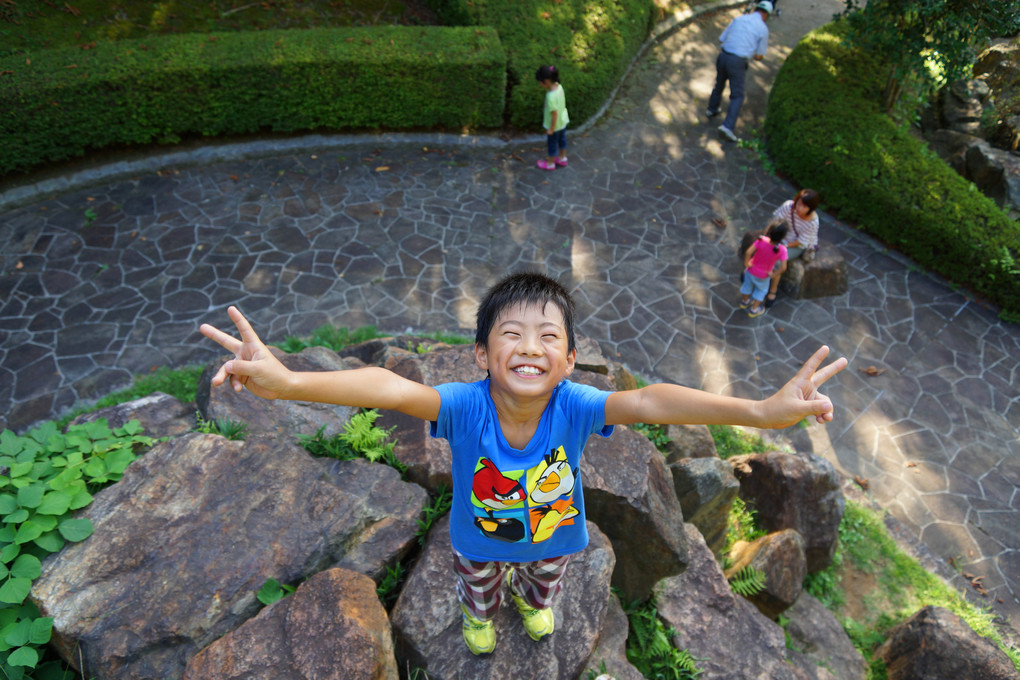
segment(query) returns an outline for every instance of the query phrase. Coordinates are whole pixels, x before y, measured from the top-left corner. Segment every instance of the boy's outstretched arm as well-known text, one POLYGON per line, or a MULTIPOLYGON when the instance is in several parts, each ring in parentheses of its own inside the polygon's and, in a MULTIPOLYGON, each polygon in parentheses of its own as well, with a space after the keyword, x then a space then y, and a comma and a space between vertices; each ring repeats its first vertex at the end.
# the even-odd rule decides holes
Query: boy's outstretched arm
POLYGON ((791 380, 772 396, 760 401, 724 396, 671 384, 655 384, 636 390, 622 391, 611 394, 606 403, 606 424, 629 424, 641 422, 656 424, 724 424, 750 426, 765 429, 787 427, 811 416, 821 424, 833 419, 833 403, 818 391, 820 385, 847 366, 846 358, 842 357, 819 369, 830 348, 823 346, 811 356, 791 380))
POLYGON ((426 420, 434 420, 439 416, 440 394, 433 388, 404 378, 384 368, 372 367, 339 371, 309 372, 294 372, 285 367, 264 345, 247 320, 236 307, 230 306, 227 312, 240 334, 238 339, 208 324, 200 326, 201 333, 234 354, 235 358, 224 363, 211 380, 213 386, 218 386, 228 379, 235 392, 245 388, 261 398, 310 401, 358 407, 391 409, 426 420))

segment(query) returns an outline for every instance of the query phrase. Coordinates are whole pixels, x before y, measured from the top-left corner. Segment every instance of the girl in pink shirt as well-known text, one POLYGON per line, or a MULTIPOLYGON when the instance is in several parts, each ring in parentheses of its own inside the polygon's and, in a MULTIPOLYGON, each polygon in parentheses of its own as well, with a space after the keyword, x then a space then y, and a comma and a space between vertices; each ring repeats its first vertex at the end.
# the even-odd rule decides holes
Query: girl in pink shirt
POLYGON ((785 269, 788 256, 786 247, 782 243, 789 228, 783 223, 773 223, 768 228, 765 235, 757 239, 747 250, 744 255, 745 274, 741 290, 742 298, 740 307, 746 310, 750 304, 748 315, 753 318, 764 313, 763 300, 768 292, 772 273, 777 263, 780 263, 779 276, 785 269))

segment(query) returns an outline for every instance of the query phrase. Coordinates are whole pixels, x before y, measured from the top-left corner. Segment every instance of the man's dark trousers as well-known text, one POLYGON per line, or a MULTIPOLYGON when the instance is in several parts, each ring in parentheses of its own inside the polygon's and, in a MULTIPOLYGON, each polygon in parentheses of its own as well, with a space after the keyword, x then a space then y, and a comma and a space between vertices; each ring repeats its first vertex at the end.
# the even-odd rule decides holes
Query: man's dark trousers
POLYGON ((720 52, 716 62, 717 74, 716 82, 708 103, 709 111, 716 111, 720 110, 722 94, 728 79, 730 91, 729 102, 726 116, 723 123, 729 130, 733 131, 745 96, 745 82, 748 60, 742 57, 725 52, 720 52))

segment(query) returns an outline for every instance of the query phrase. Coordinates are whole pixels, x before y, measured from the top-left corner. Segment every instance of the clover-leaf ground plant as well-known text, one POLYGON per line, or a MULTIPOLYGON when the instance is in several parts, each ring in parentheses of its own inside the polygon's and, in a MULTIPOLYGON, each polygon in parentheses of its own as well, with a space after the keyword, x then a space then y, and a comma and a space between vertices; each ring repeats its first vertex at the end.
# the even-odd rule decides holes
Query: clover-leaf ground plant
POLYGON ((59 661, 44 661, 43 652, 52 634, 52 618, 43 616, 29 598, 33 582, 41 575, 42 561, 47 555, 60 551, 66 543, 82 541, 93 533, 93 526, 89 518, 76 518, 72 513, 91 504, 93 491, 120 479, 127 466, 135 460, 138 449, 152 444, 155 440, 143 435, 139 421, 131 421, 122 427, 113 429, 102 419, 95 422, 73 425, 62 433, 54 422, 48 422, 20 436, 6 429, 0 435, 0 604, 0 675, 15 680, 31 677, 41 680, 70 677, 59 661))

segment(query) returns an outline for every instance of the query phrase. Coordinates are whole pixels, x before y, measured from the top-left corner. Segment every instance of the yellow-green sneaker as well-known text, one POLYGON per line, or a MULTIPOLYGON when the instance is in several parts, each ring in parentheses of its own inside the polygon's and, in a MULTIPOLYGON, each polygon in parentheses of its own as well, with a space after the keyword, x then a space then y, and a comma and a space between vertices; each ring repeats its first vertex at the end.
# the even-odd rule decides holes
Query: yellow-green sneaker
POLYGON ((514 590, 512 586, 512 578, 513 568, 507 571, 507 586, 513 601, 522 618, 524 627, 530 638, 536 641, 554 632, 555 621, 552 608, 537 609, 531 606, 520 596, 514 590))
POLYGON ((466 608, 461 604, 463 616, 462 625, 462 633, 464 641, 471 652, 476 655, 492 653, 496 644, 496 638, 492 621, 482 621, 469 614, 466 608))

